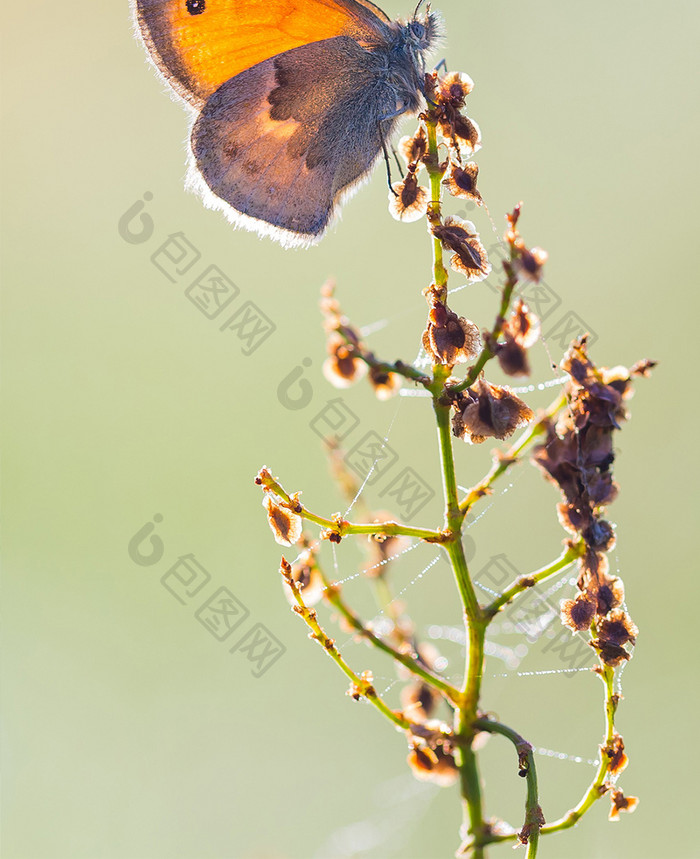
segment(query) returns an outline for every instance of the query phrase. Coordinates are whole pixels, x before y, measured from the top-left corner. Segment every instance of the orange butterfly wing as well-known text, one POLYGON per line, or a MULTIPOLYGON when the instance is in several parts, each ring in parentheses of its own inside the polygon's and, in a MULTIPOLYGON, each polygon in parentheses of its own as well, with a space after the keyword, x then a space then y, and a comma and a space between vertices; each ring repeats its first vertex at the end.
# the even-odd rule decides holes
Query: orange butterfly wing
POLYGON ((288 50, 335 36, 349 36, 366 48, 384 41, 389 20, 383 11, 367 0, 135 0, 135 12, 143 38, 156 65, 179 95, 198 108, 225 82, 246 69, 288 50))

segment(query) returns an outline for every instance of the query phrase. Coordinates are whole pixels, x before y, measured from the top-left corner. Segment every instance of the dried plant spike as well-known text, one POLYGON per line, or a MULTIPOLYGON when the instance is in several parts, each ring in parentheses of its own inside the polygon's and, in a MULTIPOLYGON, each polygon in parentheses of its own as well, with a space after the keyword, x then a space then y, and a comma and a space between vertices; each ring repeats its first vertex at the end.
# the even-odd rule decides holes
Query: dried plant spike
POLYGON ((432 250, 429 285, 422 290, 428 305, 421 362, 385 361, 368 348, 359 329, 343 314, 332 281, 325 284, 320 301, 328 355, 322 371, 336 386, 347 387, 366 373, 375 395, 383 401, 415 384, 430 401, 437 430, 444 521, 431 529, 405 523, 388 511, 372 510, 361 474, 351 473, 337 439, 329 445, 333 474, 349 505, 345 514, 321 515, 307 508, 264 468, 257 477, 276 541, 297 547, 297 558, 280 564, 286 595, 314 640, 346 676, 348 697, 371 705, 408 739, 407 766, 416 778, 448 788, 458 784, 464 815, 458 855, 487 859, 488 846, 506 841, 525 846, 529 859, 537 857, 542 838, 571 827, 607 792, 612 801, 611 820, 636 807, 637 798, 625 796, 614 783, 627 766, 627 752, 615 721, 620 701, 620 667, 630 661, 639 631, 625 608, 623 580, 610 572, 609 553, 617 538, 606 509, 617 497, 614 436, 626 422, 634 378, 648 376, 655 362, 642 360, 631 367, 597 367, 590 358, 588 337, 574 339, 560 363, 567 381, 550 406, 538 414, 508 386, 491 383, 487 373, 495 366, 512 377, 530 374, 529 352, 541 339, 540 322, 520 293, 541 280, 547 252, 526 244, 520 232, 522 203, 508 212, 498 298, 491 328, 481 328, 462 313, 471 289, 454 298, 443 256, 448 253, 450 267, 471 282, 486 278, 492 270, 475 224, 442 212, 444 194, 481 205, 477 164, 466 160, 481 144, 479 128, 464 110, 474 83, 464 74, 430 72, 425 79, 426 105, 414 133, 399 143, 409 168, 388 198, 393 216, 403 222, 425 217, 432 250), (571 634, 584 639, 596 655, 593 671, 602 681, 605 724, 598 765, 584 796, 556 821, 546 821, 540 804, 536 761, 532 743, 484 711, 482 683, 489 625, 498 615, 529 592, 535 594, 574 570, 576 591, 561 602, 561 621, 571 634), (563 544, 537 569, 518 573, 483 605, 466 558, 464 538, 471 509, 493 493, 495 481, 529 455, 557 493, 551 501, 565 533, 563 544), (442 673, 447 663, 421 637, 421 627, 410 614, 410 601, 394 590, 393 561, 422 542, 431 544, 447 557, 461 605, 467 646, 460 680, 442 673), (484 741, 496 733, 512 743, 516 754, 513 775, 522 779, 526 793, 524 818, 516 827, 484 814, 484 788, 477 763, 484 741), (348 540, 359 537, 366 556, 350 577, 373 589, 380 611, 375 621, 365 621, 346 599, 352 592, 327 577, 318 547, 330 541, 337 564, 348 540), (344 635, 363 646, 363 660, 370 647, 395 662, 400 710, 394 708, 375 687, 372 669, 354 670, 320 622, 322 611, 329 609, 344 635), (510 439, 518 429, 523 431, 494 455, 490 470, 468 490, 458 483, 455 437, 471 444, 510 439), (300 529, 304 522, 320 529, 312 538, 300 529), (419 185, 417 175, 423 168, 430 187, 419 185))

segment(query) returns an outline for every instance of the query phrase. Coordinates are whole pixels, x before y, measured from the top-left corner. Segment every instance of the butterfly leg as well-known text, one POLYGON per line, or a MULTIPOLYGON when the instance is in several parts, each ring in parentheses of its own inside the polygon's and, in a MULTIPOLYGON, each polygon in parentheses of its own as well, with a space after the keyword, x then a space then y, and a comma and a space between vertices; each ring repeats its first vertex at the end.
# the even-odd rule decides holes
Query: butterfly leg
POLYGON ((395 147, 392 143, 391 149, 400 174, 403 174, 403 165, 402 165, 395 147))
POLYGON ((393 188, 390 159, 382 126, 381 120, 377 123, 387 174, 387 178, 389 190, 394 196, 399 197, 398 193, 393 188))

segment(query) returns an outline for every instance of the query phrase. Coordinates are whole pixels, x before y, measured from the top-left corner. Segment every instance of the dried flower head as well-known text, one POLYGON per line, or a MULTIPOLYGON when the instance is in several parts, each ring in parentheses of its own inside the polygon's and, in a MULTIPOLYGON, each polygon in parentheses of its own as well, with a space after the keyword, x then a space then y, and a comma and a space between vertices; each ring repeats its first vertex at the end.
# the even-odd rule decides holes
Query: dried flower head
POLYGON ((597 601, 586 593, 581 593, 573 600, 567 600, 563 601, 561 608, 563 623, 574 632, 580 632, 588 629, 596 613, 597 601))
POLYGON ((419 722, 425 722, 433 715, 441 699, 439 694, 429 685, 421 681, 415 681, 403 687, 400 694, 401 705, 405 716, 412 721, 419 722))
POLYGON ((598 623, 597 629, 599 640, 618 645, 623 645, 629 642, 635 644, 638 633, 638 629, 628 614, 622 609, 615 609, 598 623))
POLYGON ((510 248, 512 267, 520 279, 537 283, 540 281, 543 267, 547 259, 547 253, 540 248, 528 249, 517 228, 517 224, 521 213, 522 203, 519 203, 512 212, 507 215, 508 227, 504 237, 510 248))
POLYGON ((618 486, 614 483, 610 468, 614 459, 611 437, 609 433, 595 430, 580 434, 570 423, 560 421, 555 429, 550 423, 547 429, 546 442, 534 449, 532 459, 542 470, 547 478, 558 486, 564 498, 564 503, 557 508, 561 523, 571 534, 587 534, 591 539, 592 544, 607 544, 611 534, 608 529, 597 524, 599 519, 595 512, 598 507, 609 504, 617 496, 618 486))
POLYGON ((479 328, 472 322, 463 317, 459 317, 444 304, 433 297, 431 303, 427 326, 422 337, 423 346, 434 363, 452 366, 459 363, 465 363, 476 357, 480 348, 479 328))
POLYGON ((529 249, 523 244, 518 247, 519 251, 514 263, 519 276, 523 280, 538 283, 540 282, 543 268, 548 258, 547 252, 539 247, 529 249))
POLYGON ((609 821, 618 821, 621 811, 632 813, 636 808, 639 802, 639 798, 632 796, 626 797, 620 788, 612 788, 610 794, 612 805, 609 815, 609 821))
POLYGON ((604 576, 598 583, 595 593, 597 600, 597 613, 602 616, 606 615, 613 609, 621 605, 624 600, 624 586, 622 580, 618 577, 612 577, 604 576))
POLYGON ((460 394, 453 404, 455 411, 452 420, 453 435, 471 443, 480 443, 491 437, 502 440, 510 436, 518 428, 524 426, 533 419, 534 413, 525 403, 507 388, 494 385, 480 378, 471 388, 460 394))
POLYGON ((615 731, 613 735, 613 740, 609 745, 601 746, 601 753, 609 759, 608 772, 610 775, 617 776, 623 772, 628 763, 628 758, 624 750, 624 743, 621 735, 615 731))
POLYGON ((388 196, 390 213, 397 220, 405 222, 412 222, 418 220, 426 214, 428 208, 429 198, 428 190, 418 183, 417 177, 418 163, 410 163, 406 175, 402 181, 393 184, 388 196))
POLYGON ((449 787, 457 781, 459 774, 453 754, 451 736, 451 730, 448 725, 437 720, 432 720, 421 724, 413 724, 407 733, 410 749, 407 761, 415 777, 420 780, 431 781, 443 787, 449 787))
POLYGON ((462 112, 466 97, 473 88, 473 83, 467 75, 457 72, 447 74, 441 78, 435 73, 426 76, 426 94, 432 105, 432 112, 436 119, 443 135, 457 160, 471 156, 480 145, 481 136, 477 125, 462 112))
POLYGON ((615 643, 603 640, 599 638, 596 638, 588 642, 597 652, 601 660, 607 665, 612 667, 616 667, 631 658, 630 653, 623 647, 615 643))
POLYGON ((428 149, 428 142, 426 133, 423 125, 419 125, 418 129, 414 135, 402 137, 398 145, 399 150, 408 164, 415 164, 422 165, 423 158, 427 155, 428 149))
POLYGON ((327 349, 329 356, 323 364, 323 373, 326 379, 337 388, 343 388, 348 387, 364 376, 367 371, 366 363, 359 357, 360 352, 356 344, 349 342, 340 334, 333 332, 328 336, 327 349))
POLYGON ((458 113, 449 120, 441 122, 441 129, 446 138, 451 139, 454 151, 460 158, 468 158, 474 155, 481 146, 481 134, 480 129, 476 122, 463 114, 458 113))
POLYGON ((467 96, 471 93, 474 87, 474 82, 468 75, 462 72, 453 71, 440 78, 438 84, 438 98, 439 102, 450 106, 459 109, 463 107, 467 96))
POLYGON ((445 247, 453 252, 450 264, 454 270, 464 274, 471 283, 484 279, 492 270, 485 250, 473 223, 455 216, 448 216, 443 223, 433 226, 432 231, 445 247))
POLYGON ((371 384, 378 399, 383 401, 389 399, 398 393, 402 386, 402 379, 398 374, 390 372, 374 367, 370 367, 368 377, 371 384))
POLYGON ((267 512, 267 518, 275 540, 278 544, 289 547, 298 543, 301 538, 303 522, 301 518, 294 509, 297 505, 296 496, 292 497, 292 505, 276 497, 270 492, 265 492, 262 503, 267 512))
POLYGON ((579 429, 592 425, 607 430, 620 429, 620 423, 628 417, 623 402, 631 396, 630 372, 622 367, 598 370, 587 356, 587 337, 585 335, 572 343, 561 364, 562 369, 571 377, 567 387, 571 409, 571 416, 575 426, 579 429))
MULTIPOLYGON (((323 596, 325 590, 322 575, 316 561, 315 553, 311 547, 307 547, 300 554, 296 560, 292 562, 289 572, 289 576, 299 589, 306 605, 311 606, 317 604, 323 596)), ((296 601, 287 579, 284 579, 283 585, 286 596, 291 605, 295 605, 296 601)))
POLYGON ((496 345, 496 353, 501 367, 507 375, 516 376, 525 376, 530 374, 530 369, 527 351, 539 338, 540 332, 540 323, 536 315, 532 313, 522 299, 518 299, 510 317, 503 323, 502 330, 506 342, 496 345))
POLYGON ((477 189, 478 167, 475 162, 469 162, 462 166, 452 163, 450 166, 450 171, 447 177, 443 180, 443 184, 446 188, 451 196, 458 198, 472 201, 481 206, 483 202, 481 195, 477 189))
POLYGON ((524 348, 531 348, 540 338, 540 323, 538 318, 520 297, 516 302, 511 315, 503 326, 503 332, 524 348))

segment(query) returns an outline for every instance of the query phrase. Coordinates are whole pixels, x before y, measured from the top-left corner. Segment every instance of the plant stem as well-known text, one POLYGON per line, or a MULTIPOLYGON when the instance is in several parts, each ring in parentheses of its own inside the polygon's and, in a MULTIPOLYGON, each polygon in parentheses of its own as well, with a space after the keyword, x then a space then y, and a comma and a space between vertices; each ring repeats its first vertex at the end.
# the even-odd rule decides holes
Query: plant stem
MULTIPOLYGON (((428 148, 428 157, 425 162, 427 171, 430 179, 431 197, 427 215, 430 225, 434 226, 440 223, 442 190, 441 185, 444 173, 440 168, 438 155, 437 132, 437 122, 428 118, 425 122, 427 132, 428 148)), ((445 300, 448 275, 443 262, 443 254, 442 243, 437 237, 433 236, 433 279, 436 287, 445 291, 445 300)))
POLYGON ((358 697, 364 697, 374 705, 380 712, 397 726, 405 730, 410 729, 412 723, 401 714, 393 710, 380 698, 369 679, 357 675, 344 660, 333 640, 327 635, 318 622, 315 610, 306 606, 299 588, 291 576, 291 567, 283 561, 281 572, 297 603, 292 609, 300 615, 311 631, 310 637, 322 646, 325 651, 351 681, 353 689, 358 697))
POLYGON ((580 557, 586 545, 582 542, 575 545, 569 545, 557 559, 549 564, 529 574, 520 576, 483 610, 490 620, 495 614, 522 592, 532 587, 563 569, 580 557))
MULTIPOLYGON (((465 827, 473 840, 473 859, 484 859, 483 842, 486 830, 484 819, 481 783, 476 756, 472 746, 475 732, 472 724, 475 718, 483 669, 485 624, 468 568, 462 542, 463 515, 460 511, 452 442, 450 418, 450 400, 444 397, 446 383, 452 368, 446 365, 436 364, 433 368, 433 381, 429 388, 433 398, 433 406, 437 425, 444 499, 444 545, 449 557, 462 602, 465 627, 469 640, 464 681, 459 703, 455 711, 454 726, 456 763, 459 769, 463 812, 465 827)), ((436 122, 426 121, 428 145, 428 156, 426 164, 431 184, 431 202, 428 209, 428 219, 431 226, 439 225, 441 208, 441 183, 444 172, 440 170, 437 145, 436 122)), ((433 276, 441 301, 446 302, 448 276, 443 262, 441 241, 433 235, 433 276)))
POLYGON ((474 723, 477 728, 484 731, 501 734, 512 742, 518 755, 519 774, 527 778, 527 792, 525 818, 524 826, 520 833, 521 839, 526 838, 528 846, 527 857, 535 859, 538 846, 540 829, 545 822, 539 805, 537 775, 532 745, 513 729, 501 723, 489 718, 481 718, 474 723))
MULTIPOLYGON (((605 716, 605 737, 604 744, 600 746, 601 759, 595 776, 579 803, 560 818, 542 826, 540 831, 543 836, 549 834, 573 827, 579 821, 595 802, 603 796, 605 792, 604 784, 610 765, 610 761, 605 752, 605 748, 610 746, 614 739, 614 718, 618 700, 613 691, 614 670, 611 666, 604 665, 597 669, 605 688, 604 710, 605 716)), ((489 843, 495 843, 513 840, 517 837, 516 833, 506 835, 491 835, 488 839, 489 843)))
POLYGON ((600 750, 601 758, 596 775, 586 793, 578 804, 561 818, 543 827, 542 833, 546 834, 572 827, 603 794, 603 787, 610 764, 610 760, 606 755, 604 749, 613 743, 614 735, 614 718, 617 705, 617 700, 613 690, 614 668, 605 664, 601 669, 599 675, 605 687, 605 741, 600 750))
POLYGON ((510 304, 514 290, 518 282, 518 277, 512 261, 514 251, 511 246, 511 261, 504 261, 503 265, 506 273, 506 280, 503 290, 499 312, 493 327, 476 362, 469 370, 464 380, 456 385, 450 387, 450 391, 456 393, 464 390, 474 384, 488 361, 495 357, 496 353, 490 346, 495 345, 501 333, 510 304))
POLYGON ((326 587, 326 598, 355 630, 379 649, 386 653, 432 687, 440 691, 454 704, 458 704, 460 698, 459 691, 448 683, 421 666, 410 654, 400 652, 375 634, 345 603, 340 595, 339 589, 328 582, 327 578, 322 574, 323 580, 326 587))
POLYGON ((331 534, 335 534, 338 538, 352 534, 360 534, 396 536, 402 535, 424 540, 431 543, 445 543, 446 535, 439 531, 404 525, 396 522, 352 523, 345 520, 339 515, 331 519, 314 514, 309 510, 295 497, 290 496, 266 469, 261 469, 255 481, 282 499, 293 513, 328 530, 331 534))
POLYGON ((462 517, 459 508, 457 483, 454 462, 450 421, 450 406, 442 403, 440 397, 443 383, 449 369, 438 364, 434 369, 435 386, 440 391, 440 395, 433 393, 433 405, 437 424, 445 507, 445 548, 449 556, 463 603, 465 613, 469 620, 477 620, 482 613, 469 574, 461 540, 462 517))
POLYGON ((457 743, 456 750, 458 754, 458 764, 460 772, 460 781, 464 820, 468 835, 471 840, 471 858, 476 859, 484 859, 484 851, 485 837, 487 830, 483 815, 481 785, 481 780, 476 755, 472 747, 474 731, 470 720, 463 708, 456 712, 454 728, 457 743))
POLYGON ((360 350, 358 357, 366 363, 371 368, 379 372, 386 373, 393 373, 402 376, 407 379, 426 386, 430 383, 430 377, 414 367, 401 361, 391 362, 380 361, 376 359, 373 353, 360 350))

